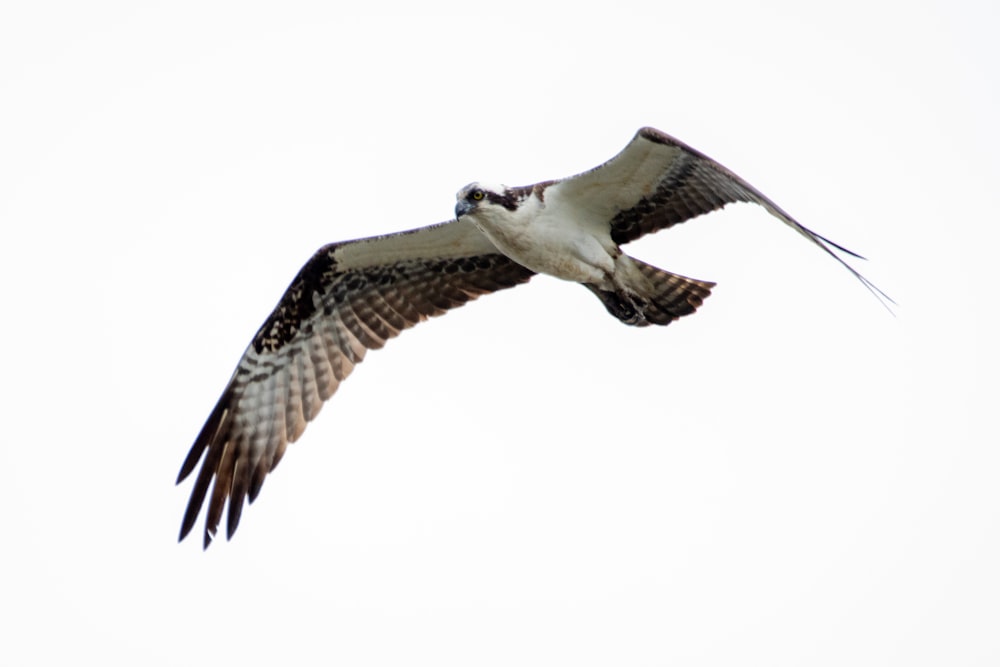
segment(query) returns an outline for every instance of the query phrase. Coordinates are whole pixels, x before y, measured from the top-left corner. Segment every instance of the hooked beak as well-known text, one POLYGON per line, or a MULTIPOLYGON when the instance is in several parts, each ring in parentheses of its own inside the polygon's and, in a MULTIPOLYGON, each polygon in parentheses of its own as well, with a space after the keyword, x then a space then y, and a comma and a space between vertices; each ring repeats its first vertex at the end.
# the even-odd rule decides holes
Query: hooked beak
POLYGON ((462 199, 457 202, 455 208, 455 213, 456 219, 460 218, 464 215, 468 213, 474 208, 472 204, 466 200, 462 199))

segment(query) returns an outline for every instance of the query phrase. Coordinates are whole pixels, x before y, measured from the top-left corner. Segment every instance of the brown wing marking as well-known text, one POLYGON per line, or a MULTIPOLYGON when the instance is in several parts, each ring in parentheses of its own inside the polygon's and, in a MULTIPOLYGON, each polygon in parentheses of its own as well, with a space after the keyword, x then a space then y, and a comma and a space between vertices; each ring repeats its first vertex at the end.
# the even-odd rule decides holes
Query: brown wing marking
POLYGON ((644 140, 663 146, 675 153, 652 192, 627 208, 620 210, 610 222, 612 240, 621 245, 633 241, 646 234, 658 231, 721 208, 730 203, 745 202, 756 203, 817 246, 843 266, 853 275, 891 312, 892 299, 842 258, 835 251, 860 259, 864 257, 805 227, 753 186, 719 163, 673 137, 652 128, 642 128, 623 155, 637 142, 644 140))
POLYGON ((377 349, 405 329, 483 295, 528 281, 534 273, 497 253, 431 260, 407 259, 388 265, 341 271, 335 259, 336 244, 320 250, 300 271, 273 312, 255 335, 221 397, 192 446, 179 472, 179 483, 202 461, 180 529, 180 540, 190 533, 208 497, 203 546, 210 545, 228 501, 227 537, 231 537, 239 525, 244 500, 254 502, 268 473, 276 467, 290 442, 294 442, 369 349, 377 349))

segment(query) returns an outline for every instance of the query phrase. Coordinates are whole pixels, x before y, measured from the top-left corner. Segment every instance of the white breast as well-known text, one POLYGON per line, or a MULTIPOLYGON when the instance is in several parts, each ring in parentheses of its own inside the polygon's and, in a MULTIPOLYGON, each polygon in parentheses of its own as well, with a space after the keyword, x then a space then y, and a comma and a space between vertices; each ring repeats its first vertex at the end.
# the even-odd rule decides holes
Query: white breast
POLYGON ((601 224, 583 211, 575 211, 559 202, 558 198, 546 198, 544 202, 532 195, 513 212, 499 206, 491 206, 480 211, 474 216, 475 225, 506 255, 531 270, 571 281, 603 285, 614 271, 615 257, 619 252, 612 240, 606 224, 601 224))

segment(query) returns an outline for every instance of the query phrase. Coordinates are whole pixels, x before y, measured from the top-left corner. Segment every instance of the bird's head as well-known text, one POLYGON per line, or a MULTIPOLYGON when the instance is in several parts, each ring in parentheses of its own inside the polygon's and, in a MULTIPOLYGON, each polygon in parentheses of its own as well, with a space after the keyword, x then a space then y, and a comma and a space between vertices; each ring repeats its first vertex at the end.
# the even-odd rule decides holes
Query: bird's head
POLYGON ((465 186, 456 194, 455 218, 460 218, 466 215, 482 215, 490 212, 513 211, 518 208, 518 199, 508 187, 501 185, 492 185, 479 182, 474 182, 465 186))

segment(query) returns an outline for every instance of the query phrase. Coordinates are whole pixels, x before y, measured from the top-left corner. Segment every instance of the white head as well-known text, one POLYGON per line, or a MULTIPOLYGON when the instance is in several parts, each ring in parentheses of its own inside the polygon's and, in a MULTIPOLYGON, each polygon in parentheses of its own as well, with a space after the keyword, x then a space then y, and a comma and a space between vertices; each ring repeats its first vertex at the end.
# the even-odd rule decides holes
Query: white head
POLYGON ((460 189, 456 196, 457 201, 455 209, 456 218, 460 218, 465 215, 483 213, 492 210, 504 209, 508 211, 516 210, 521 199, 517 194, 509 188, 501 184, 491 184, 483 182, 473 182, 460 189))

